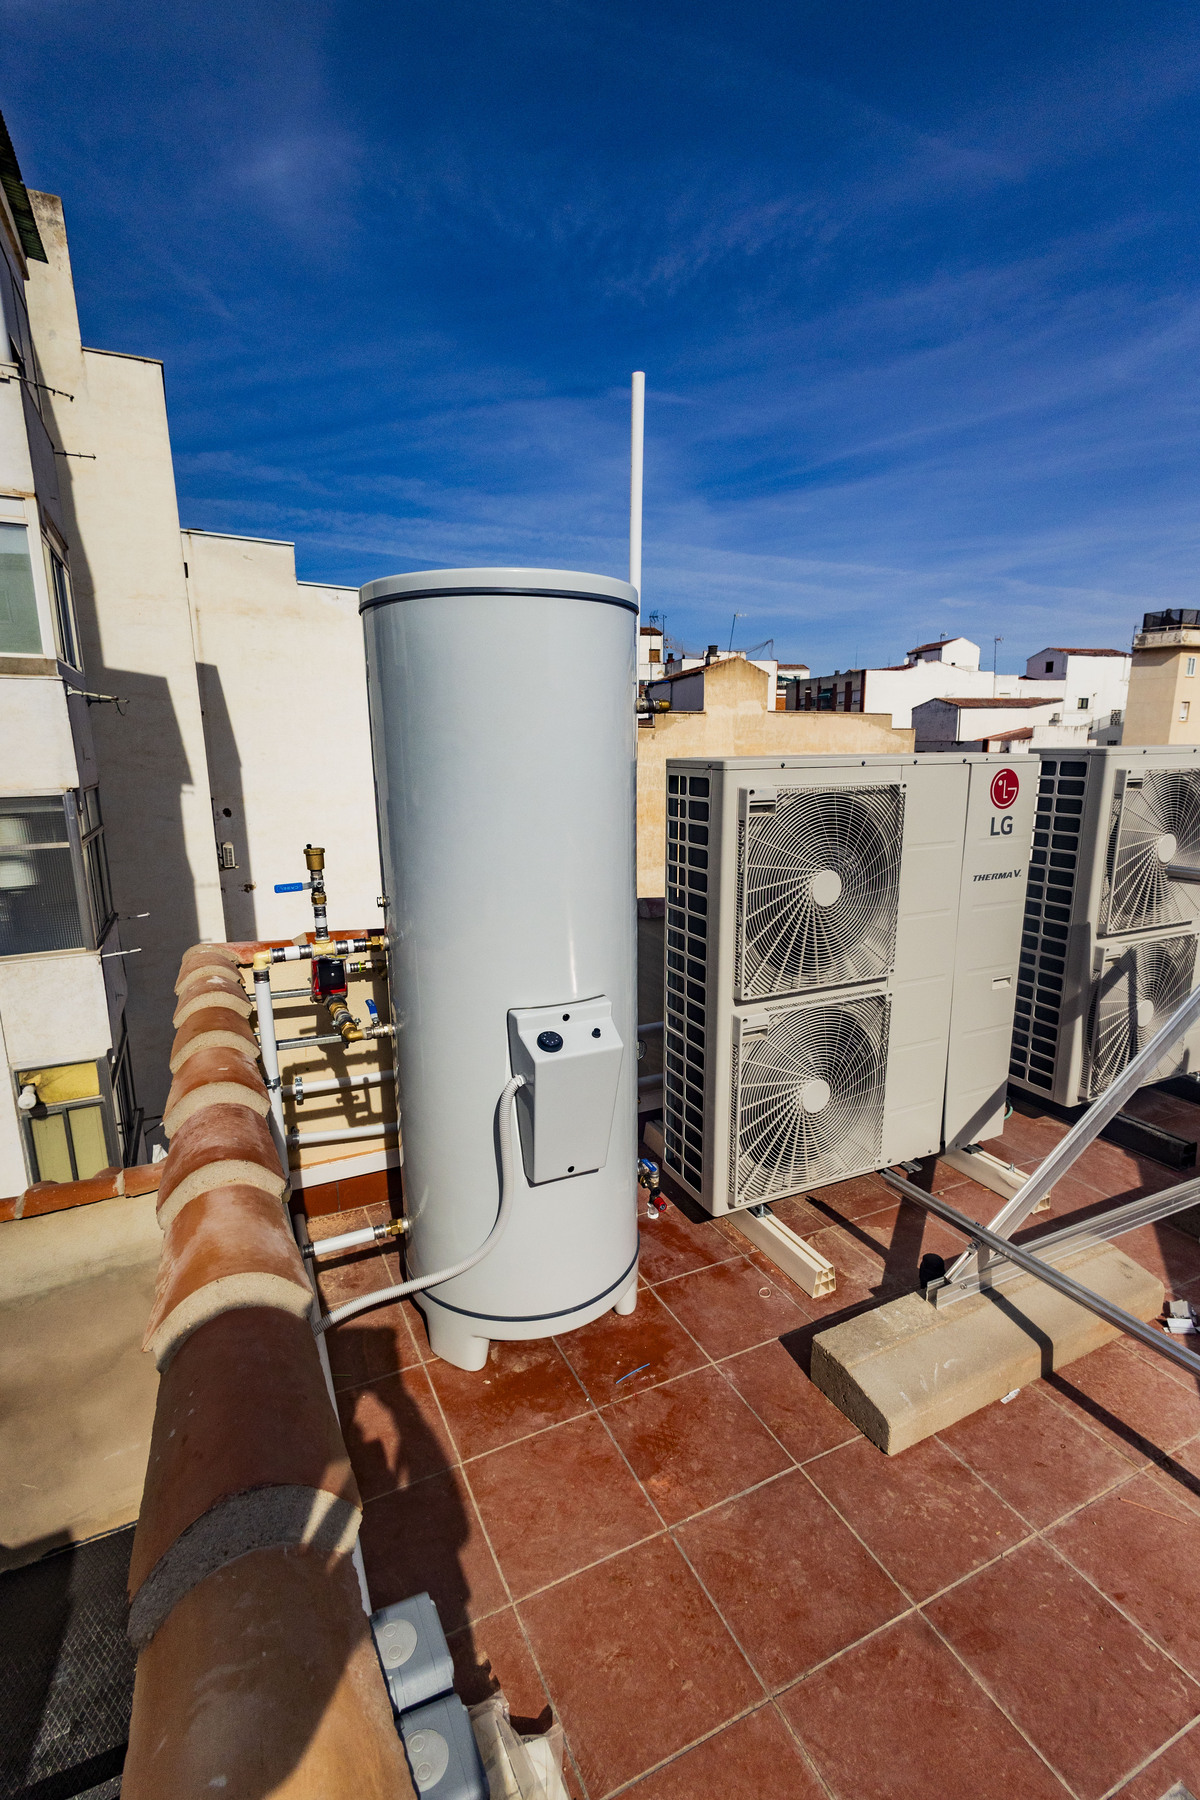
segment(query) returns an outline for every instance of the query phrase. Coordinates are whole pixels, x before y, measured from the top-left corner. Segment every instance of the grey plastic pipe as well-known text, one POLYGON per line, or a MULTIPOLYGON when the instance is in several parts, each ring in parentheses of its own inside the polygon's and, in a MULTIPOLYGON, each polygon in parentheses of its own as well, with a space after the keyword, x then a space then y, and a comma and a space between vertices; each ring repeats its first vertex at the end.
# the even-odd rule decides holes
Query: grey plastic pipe
POLYGON ((360 1297, 344 1304, 314 1323, 314 1332, 318 1335, 362 1312, 438 1285, 458 1276, 475 1266, 494 1249, 506 1229, 511 1215, 515 1186, 512 1162, 512 1129, 517 1091, 525 1085, 524 1076, 516 1075, 506 1084, 499 1097, 498 1108, 502 1115, 499 1136, 501 1171, 501 1196, 498 1214, 490 1232, 477 1250, 455 1265, 360 1297))

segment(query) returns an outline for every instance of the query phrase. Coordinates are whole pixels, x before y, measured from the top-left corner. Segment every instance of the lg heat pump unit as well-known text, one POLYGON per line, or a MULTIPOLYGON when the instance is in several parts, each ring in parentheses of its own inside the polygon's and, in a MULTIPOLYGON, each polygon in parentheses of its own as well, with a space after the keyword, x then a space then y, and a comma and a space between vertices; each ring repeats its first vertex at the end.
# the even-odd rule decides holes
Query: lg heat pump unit
POLYGON ((830 757, 669 762, 664 1105, 665 1162, 673 1174, 715 1215, 993 1134, 1001 1123, 1033 805, 1029 759, 929 755, 902 759, 830 757))
MULTIPOLYGON (((1068 1106, 1099 1097, 1195 986, 1197 938, 1200 933, 1200 886, 1171 878, 1171 866, 1200 867, 1200 748, 1166 746, 1043 753, 1038 760, 1039 786, 1010 1071, 1014 1083, 1068 1106)), ((1200 1067, 1200 1028, 1191 1030, 1150 1079, 1200 1067)))

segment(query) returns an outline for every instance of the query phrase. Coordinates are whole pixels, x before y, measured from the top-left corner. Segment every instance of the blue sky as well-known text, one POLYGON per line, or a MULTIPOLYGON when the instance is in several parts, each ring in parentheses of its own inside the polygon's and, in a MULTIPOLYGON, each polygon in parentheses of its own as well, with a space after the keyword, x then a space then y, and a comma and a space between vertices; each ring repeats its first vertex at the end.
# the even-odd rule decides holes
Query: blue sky
POLYGON ((487 563, 548 564, 623 574, 627 566, 628 371, 647 369, 645 602, 688 647, 736 636, 820 668, 899 659, 910 643, 965 631, 1012 670, 1043 643, 1124 644, 1145 607, 1199 603, 1200 234, 1196 231, 1200 24, 1193 5, 1072 0, 841 5, 755 0, 442 0, 438 6, 327 0, 4 1, 4 108, 28 184, 63 194, 86 342, 164 358, 183 523, 295 540, 300 576, 357 583, 396 569, 487 563))

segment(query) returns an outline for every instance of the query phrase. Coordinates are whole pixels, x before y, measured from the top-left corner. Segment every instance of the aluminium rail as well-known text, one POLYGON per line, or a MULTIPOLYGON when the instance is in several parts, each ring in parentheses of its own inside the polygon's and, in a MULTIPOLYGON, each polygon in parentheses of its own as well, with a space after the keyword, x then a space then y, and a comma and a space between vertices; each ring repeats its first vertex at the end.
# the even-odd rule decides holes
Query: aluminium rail
POLYGON ((1014 1263, 1021 1271, 1032 1275, 1125 1333, 1136 1338, 1156 1353, 1186 1369, 1193 1376, 1200 1377, 1200 1356, 1183 1348, 1170 1335, 1155 1330, 1133 1315, 1075 1281, 1052 1264, 1044 1261, 1024 1246, 1014 1244, 962 1214, 939 1197, 927 1193, 891 1170, 885 1170, 882 1177, 906 1198, 918 1204, 960 1232, 973 1242, 1014 1263))
MULTIPOLYGON (((1037 1205, 1069 1170, 1129 1097, 1153 1071, 1165 1054, 1200 1016, 1200 988, 1195 989, 1142 1050, 1133 1058, 1114 1083, 1099 1097, 989 1223, 986 1237, 981 1237, 948 1269, 944 1287, 938 1287, 939 1306, 985 1286, 997 1253, 996 1244, 1007 1243, 1037 1205)), ((1104 1237, 1104 1214, 1097 1215, 1087 1223, 1098 1239, 1104 1237)), ((1179 1199, 1174 1211, 1195 1203, 1193 1197, 1179 1199)))

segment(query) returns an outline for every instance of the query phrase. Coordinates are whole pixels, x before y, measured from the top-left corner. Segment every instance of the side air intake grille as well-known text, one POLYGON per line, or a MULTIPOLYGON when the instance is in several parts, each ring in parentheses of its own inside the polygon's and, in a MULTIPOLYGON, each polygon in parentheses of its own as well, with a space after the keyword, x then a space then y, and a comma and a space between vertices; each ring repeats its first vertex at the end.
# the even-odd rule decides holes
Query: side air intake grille
POLYGON ((664 1162, 697 1190, 702 1184, 705 1061, 708 1000, 708 959, 710 784, 706 776, 669 775, 667 805, 667 903, 664 1012, 664 1162))
POLYGON ((1014 1077, 1049 1092, 1053 1087, 1061 1017, 1068 937, 1077 873, 1080 831, 1088 769, 1087 761, 1042 759, 1016 998, 1010 1070, 1014 1077))
POLYGON ((1116 799, 1108 846, 1101 912, 1103 934, 1114 935, 1162 926, 1192 925, 1200 912, 1200 887, 1171 880, 1166 871, 1171 862, 1200 867, 1200 770, 1150 770, 1140 780, 1128 778, 1116 799))
MULTIPOLYGON (((1107 966, 1095 990, 1091 1013, 1088 1097, 1095 1100, 1106 1090, 1193 990, 1197 939, 1190 934, 1162 940, 1141 941, 1130 945, 1118 959, 1107 966)), ((1168 1052, 1154 1078, 1163 1079, 1182 1068, 1186 1052, 1179 1043, 1168 1052)))
POLYGON ((766 1031, 742 1036, 737 1102, 736 1201, 745 1205, 796 1192, 809 1185, 842 1179, 877 1168, 881 1157, 889 1004, 882 994, 826 1005, 776 1011, 766 1031))
POLYGON ((764 998, 885 978, 894 957, 903 820, 903 791, 898 785, 859 788, 779 791, 773 805, 751 805, 740 842, 738 942, 739 987, 742 998, 764 998))

